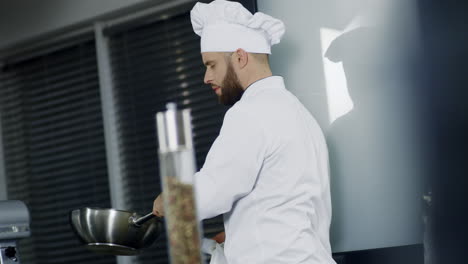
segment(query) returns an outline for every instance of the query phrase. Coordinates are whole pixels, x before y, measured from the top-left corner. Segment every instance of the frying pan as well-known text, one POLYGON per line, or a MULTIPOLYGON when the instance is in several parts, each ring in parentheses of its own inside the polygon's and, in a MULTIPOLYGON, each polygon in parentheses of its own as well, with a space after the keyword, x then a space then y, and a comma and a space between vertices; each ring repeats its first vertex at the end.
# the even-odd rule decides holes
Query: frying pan
POLYGON ((161 219, 155 216, 151 213, 144 216, 141 216, 135 213, 121 210, 112 209, 92 208, 87 207, 85 208, 77 209, 70 212, 70 223, 75 233, 84 245, 89 249, 96 252, 117 255, 136 255, 143 249, 150 246, 160 235, 163 228, 161 219))

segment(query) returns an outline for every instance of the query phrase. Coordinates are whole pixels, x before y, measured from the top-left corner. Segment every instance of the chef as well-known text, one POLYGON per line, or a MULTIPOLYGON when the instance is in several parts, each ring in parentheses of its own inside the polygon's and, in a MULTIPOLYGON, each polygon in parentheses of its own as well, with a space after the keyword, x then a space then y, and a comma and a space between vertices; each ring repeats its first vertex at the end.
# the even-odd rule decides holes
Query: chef
MULTIPOLYGON (((191 21, 195 33, 201 37, 201 56, 206 69, 204 80, 218 96, 220 103, 233 106, 226 113, 220 133, 213 144, 200 171, 195 176, 197 211, 199 219, 207 219, 222 214, 224 218, 225 234, 224 254, 228 264, 264 264, 335 263, 331 256, 329 229, 331 218, 328 153, 324 137, 317 122, 295 96, 287 90, 282 77, 272 75, 268 61, 272 45, 279 43, 285 31, 284 22, 259 12, 253 15, 239 3, 222 0, 216 0, 208 4, 197 3, 191 11, 191 21)), ((159 216, 163 215, 162 196, 158 196, 154 202, 153 213, 159 216)))

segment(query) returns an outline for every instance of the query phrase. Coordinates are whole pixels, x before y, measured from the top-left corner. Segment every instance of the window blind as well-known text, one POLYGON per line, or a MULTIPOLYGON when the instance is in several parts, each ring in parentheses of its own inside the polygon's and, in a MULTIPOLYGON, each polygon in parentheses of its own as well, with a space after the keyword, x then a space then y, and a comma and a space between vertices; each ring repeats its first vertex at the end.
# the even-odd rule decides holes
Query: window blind
POLYGON ((22 262, 31 264, 66 263, 99 263, 106 264, 115 263, 115 257, 95 254, 82 247, 72 231, 68 221, 68 211, 87 206, 110 208, 109 190, 100 95, 98 82, 95 43, 93 39, 87 38, 56 50, 8 63, 0 70, 0 107, 2 121, 5 168, 9 199, 22 200, 27 204, 31 215, 31 237, 20 241, 19 246, 19 254, 22 262))

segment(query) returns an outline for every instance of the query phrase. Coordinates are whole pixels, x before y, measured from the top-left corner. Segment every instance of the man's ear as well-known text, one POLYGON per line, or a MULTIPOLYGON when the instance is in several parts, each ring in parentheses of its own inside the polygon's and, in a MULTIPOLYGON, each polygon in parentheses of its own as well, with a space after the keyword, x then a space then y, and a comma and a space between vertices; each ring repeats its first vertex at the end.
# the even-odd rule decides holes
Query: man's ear
POLYGON ((235 61, 240 69, 244 68, 248 63, 249 59, 249 54, 244 50, 240 48, 235 51, 235 61))

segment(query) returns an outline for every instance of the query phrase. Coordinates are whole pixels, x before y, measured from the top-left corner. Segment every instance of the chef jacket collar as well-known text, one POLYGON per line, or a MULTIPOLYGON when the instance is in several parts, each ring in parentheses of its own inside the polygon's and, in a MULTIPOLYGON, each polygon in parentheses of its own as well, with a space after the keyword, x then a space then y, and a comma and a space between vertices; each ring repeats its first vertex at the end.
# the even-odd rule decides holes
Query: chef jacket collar
POLYGON ((278 88, 284 88, 285 86, 283 77, 279 76, 270 76, 258 80, 249 85, 245 90, 243 94, 241 99, 247 98, 254 95, 263 90, 277 87, 278 88))

